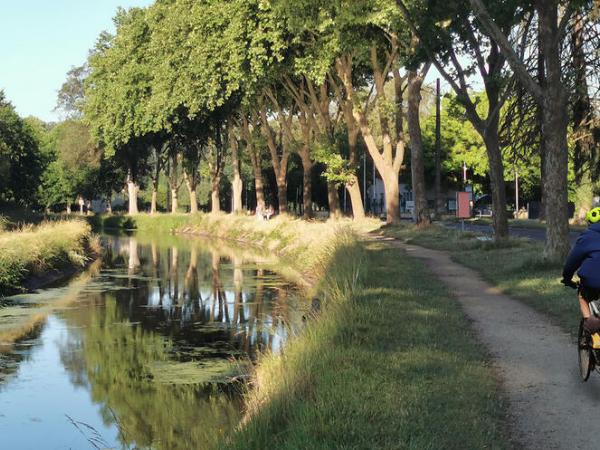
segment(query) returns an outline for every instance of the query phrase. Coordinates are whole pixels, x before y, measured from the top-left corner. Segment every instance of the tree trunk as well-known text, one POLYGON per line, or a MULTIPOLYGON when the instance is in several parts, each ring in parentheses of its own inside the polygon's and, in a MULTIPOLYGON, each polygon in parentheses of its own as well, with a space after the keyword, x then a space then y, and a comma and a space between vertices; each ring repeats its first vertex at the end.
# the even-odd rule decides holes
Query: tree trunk
POLYGON ((196 193, 197 179, 196 173, 194 171, 190 176, 187 171, 184 171, 184 178, 188 191, 190 202, 190 214, 196 214, 198 211, 198 202, 196 193))
MULTIPOLYGON (((256 199, 256 209, 264 211, 265 210, 264 189, 264 184, 262 176, 261 157, 254 144, 253 139, 253 134, 250 129, 248 120, 246 116, 242 116, 242 124, 241 131, 245 141, 247 151, 250 157, 254 178, 255 193, 256 199)), ((254 118, 252 122, 256 123, 258 119, 254 118)))
MULTIPOLYGON (((349 158, 350 167, 352 167, 355 171, 358 167, 358 155, 357 146, 359 130, 352 115, 352 106, 350 103, 345 109, 344 113, 348 130, 349 158)), ((364 207, 358 178, 356 173, 352 173, 349 178, 349 181, 344 185, 350 196, 353 218, 356 220, 364 219, 365 215, 364 207)))
POLYGON ((220 201, 219 191, 220 181, 220 177, 216 177, 218 178, 213 178, 212 184, 211 197, 211 213, 215 214, 221 212, 220 201))
POLYGON ((397 224, 400 220, 399 198, 400 192, 398 178, 398 174, 392 170, 388 170, 388 172, 384 178, 385 203, 386 205, 386 223, 391 224, 397 224))
POLYGON ((235 213, 241 212, 243 208, 242 199, 243 182, 242 182, 240 166, 239 151, 238 142, 232 128, 230 128, 230 139, 232 151, 233 178, 232 183, 232 212, 235 213))
POLYGON ((150 214, 155 214, 157 211, 157 190, 156 186, 153 186, 152 193, 151 201, 151 205, 150 214))
POLYGON ((508 223, 508 216, 506 204, 506 186, 504 176, 504 169, 498 134, 498 119, 491 120, 488 125, 487 131, 484 137, 489 167, 489 175, 491 184, 494 236, 495 240, 499 240, 507 238, 509 234, 508 223))
POLYGON ((574 20, 574 24, 571 34, 571 41, 573 57, 573 68, 575 72, 575 98, 573 104, 572 122, 574 138, 574 169, 576 186, 576 217, 578 222, 585 223, 586 214, 593 205, 593 170, 597 171, 597 162, 594 157, 594 148, 593 131, 590 126, 593 118, 593 112, 588 91, 587 74, 587 63, 584 49, 585 37, 584 19, 581 12, 576 12, 574 20))
POLYGON ((197 214, 198 212, 198 203, 197 196, 195 188, 188 188, 189 192, 190 202, 190 213, 193 214, 197 214))
POLYGON ((567 179, 568 154, 567 149, 567 117, 566 110, 567 106, 565 98, 548 91, 543 113, 544 119, 544 131, 547 154, 546 165, 546 177, 543 181, 545 196, 545 211, 547 227, 547 234, 545 250, 545 255, 549 260, 563 261, 570 248, 568 220, 568 202, 567 179))
POLYGON ((243 185, 242 180, 239 174, 234 174, 234 178, 232 182, 232 191, 233 199, 232 212, 237 213, 235 212, 240 212, 243 210, 242 199, 242 195, 243 185))
POLYGON ((254 149, 249 149, 253 171, 254 177, 254 181, 256 201, 256 209, 264 211, 265 210, 264 185, 262 174, 262 170, 260 165, 260 161, 259 156, 255 154, 254 149))
POLYGON ((365 215, 359 181, 357 176, 354 174, 350 176, 350 181, 344 185, 350 197, 352 210, 353 214, 353 218, 356 220, 364 219, 365 215))
POLYGON ((342 216, 340 207, 339 196, 337 188, 335 184, 331 182, 327 182, 328 198, 328 202, 329 206, 330 218, 338 219, 342 216))
MULTIPOLYGON (((539 51, 543 58, 545 81, 540 83, 531 77, 526 66, 515 52, 505 34, 492 19, 482 0, 469 0, 478 18, 501 49, 522 85, 533 95, 542 113, 542 135, 545 148, 545 160, 543 164, 544 176, 542 184, 547 228, 544 255, 547 259, 554 261, 563 261, 570 247, 568 236, 568 197, 567 186, 568 164, 567 129, 568 122, 566 90, 562 82, 562 70, 560 46, 558 16, 559 2, 536 0, 535 4, 538 20, 539 51)), ((571 12, 567 8, 566 15, 571 12)))
POLYGON ((137 195, 139 189, 132 176, 131 171, 129 171, 127 179, 128 199, 128 215, 135 215, 139 213, 137 201, 137 195))
POLYGON ((568 220, 568 191, 567 187, 568 167, 568 154, 567 135, 568 127, 567 104, 567 95, 561 79, 562 74, 559 45, 556 39, 558 15, 558 5, 554 2, 544 2, 538 0, 537 5, 541 38, 541 50, 544 55, 546 74, 546 83, 543 90, 542 119, 546 150, 546 177, 543 181, 547 230, 545 248, 545 257, 550 260, 563 261, 570 248, 568 220))
POLYGON ((279 213, 281 214, 287 214, 287 181, 284 174, 284 176, 279 175, 277 178, 277 189, 278 193, 279 213))
POLYGON ((307 144, 305 144, 300 152, 303 169, 303 217, 310 220, 313 216, 312 205, 312 174, 313 162, 312 162, 307 144))
POLYGON ((421 99, 421 90, 423 79, 416 71, 410 71, 408 78, 408 113, 407 115, 410 138, 411 158, 411 168, 412 184, 414 207, 414 218, 417 225, 421 227, 429 225, 431 221, 429 214, 426 195, 422 138, 419 115, 419 111, 421 99))
POLYGON ((171 212, 172 214, 176 214, 178 210, 178 189, 176 188, 171 188, 171 212))
MULTIPOLYGON (((263 106, 260 111, 262 123, 262 132, 267 142, 267 145, 271 155, 271 161, 276 179, 278 192, 279 212, 281 214, 287 213, 287 168, 289 156, 289 146, 288 137, 281 137, 279 143, 276 142, 273 129, 271 127, 268 120, 266 107, 263 106)), ((285 126, 285 119, 280 111, 279 123, 282 127, 285 126)))

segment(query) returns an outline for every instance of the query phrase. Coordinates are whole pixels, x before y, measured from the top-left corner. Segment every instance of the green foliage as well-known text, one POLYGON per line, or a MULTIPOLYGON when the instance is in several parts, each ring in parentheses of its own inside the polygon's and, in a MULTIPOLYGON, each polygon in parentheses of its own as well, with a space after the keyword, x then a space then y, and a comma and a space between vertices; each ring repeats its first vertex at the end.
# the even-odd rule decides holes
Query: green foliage
POLYGON ((26 206, 31 206, 35 204, 35 194, 44 163, 44 159, 40 152, 39 143, 36 137, 36 131, 30 124, 19 117, 13 106, 5 97, 4 92, 0 90, 0 202, 11 202, 26 206))
POLYGON ((83 114, 84 94, 84 83, 88 73, 88 69, 86 65, 71 68, 67 73, 67 79, 63 84, 58 93, 57 104, 55 110, 59 110, 65 114, 67 118, 73 119, 77 119, 81 118, 83 114))
MULTIPOLYGON (((447 180, 455 185, 462 186, 463 162, 467 166, 470 183, 474 184, 477 193, 488 193, 488 178, 489 167, 485 145, 481 137, 470 122, 466 119, 464 107, 460 104, 454 95, 449 95, 443 98, 441 116, 441 128, 442 168, 447 180)), ((521 194, 530 198, 535 196, 540 183, 540 163, 539 156, 533 148, 527 153, 514 149, 510 142, 503 146, 502 152, 505 170, 504 175, 506 181, 514 181, 515 168, 519 174, 521 194)), ((427 156, 426 161, 428 179, 433 180, 433 167, 435 147, 435 114, 429 114, 422 123, 424 148, 427 156)), ((487 108, 487 101, 484 93, 473 93, 472 95, 477 101, 478 109, 483 116, 487 108)))
POLYGON ((325 170, 322 175, 330 182, 337 184, 342 184, 348 182, 351 176, 355 173, 354 169, 344 157, 338 152, 338 148, 327 144, 328 143, 319 142, 315 147, 312 154, 314 161, 325 164, 325 170))

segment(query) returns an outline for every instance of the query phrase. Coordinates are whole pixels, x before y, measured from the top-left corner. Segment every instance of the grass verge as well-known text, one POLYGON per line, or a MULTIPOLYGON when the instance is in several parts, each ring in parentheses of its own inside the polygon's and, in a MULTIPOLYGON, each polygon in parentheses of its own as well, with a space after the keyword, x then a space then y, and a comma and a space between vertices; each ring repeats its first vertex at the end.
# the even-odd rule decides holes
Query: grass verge
POLYGON ((498 384, 486 362, 486 355, 474 337, 460 308, 439 282, 431 277, 421 263, 382 243, 361 244, 351 235, 339 232, 321 254, 317 265, 321 274, 322 309, 301 334, 288 343, 282 355, 264 355, 257 367, 247 399, 247 415, 243 427, 220 447, 230 449, 296 449, 300 448, 321 449, 341 448, 350 449, 420 449, 505 448, 510 446, 504 430, 504 404, 499 400, 498 384))
POLYGON ((75 271, 84 267, 89 260, 89 255, 99 252, 99 245, 92 234, 90 225, 82 221, 65 221, 45 223, 35 227, 31 226, 15 231, 0 232, 0 296, 9 295, 24 290, 27 286, 36 287, 55 280, 61 272, 75 271))
POLYGON ((476 234, 457 231, 434 226, 421 230, 409 225, 384 228, 383 233, 410 243, 440 250, 449 251, 454 260, 479 272, 486 280, 495 285, 512 297, 520 300, 548 316, 566 331, 573 334, 577 332, 580 315, 575 292, 564 287, 560 282, 562 271, 562 265, 547 262, 542 258, 543 250, 543 243, 525 239, 512 238, 503 242, 479 241, 476 234))

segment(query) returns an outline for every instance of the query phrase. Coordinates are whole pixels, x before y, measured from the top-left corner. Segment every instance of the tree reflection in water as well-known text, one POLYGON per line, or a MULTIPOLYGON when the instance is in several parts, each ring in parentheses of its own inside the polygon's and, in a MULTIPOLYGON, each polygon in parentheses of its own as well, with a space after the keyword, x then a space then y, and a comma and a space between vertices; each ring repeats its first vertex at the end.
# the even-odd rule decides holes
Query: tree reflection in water
POLYGON ((300 314, 288 286, 275 276, 247 263, 238 255, 222 255, 199 244, 172 239, 168 242, 145 242, 141 237, 111 239, 107 244, 111 249, 101 281, 111 285, 109 289, 90 292, 84 300, 84 306, 62 313, 70 326, 68 337, 61 342, 61 359, 73 384, 88 388, 94 403, 99 404, 105 424, 119 427, 121 444, 126 447, 169 449, 206 448, 238 424, 241 407, 236 387, 228 384, 200 382, 206 372, 219 379, 224 362, 231 358, 255 360, 259 352, 279 349, 288 336, 288 329, 301 323, 300 314))

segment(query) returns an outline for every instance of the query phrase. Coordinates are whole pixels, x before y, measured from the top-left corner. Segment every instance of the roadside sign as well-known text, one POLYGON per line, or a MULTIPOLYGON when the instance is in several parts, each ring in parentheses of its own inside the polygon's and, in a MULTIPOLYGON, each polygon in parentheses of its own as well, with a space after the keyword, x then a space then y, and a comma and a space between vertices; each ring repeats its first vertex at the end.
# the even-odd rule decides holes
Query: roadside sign
POLYGON ((471 218, 471 192, 457 192, 457 218, 471 218))

